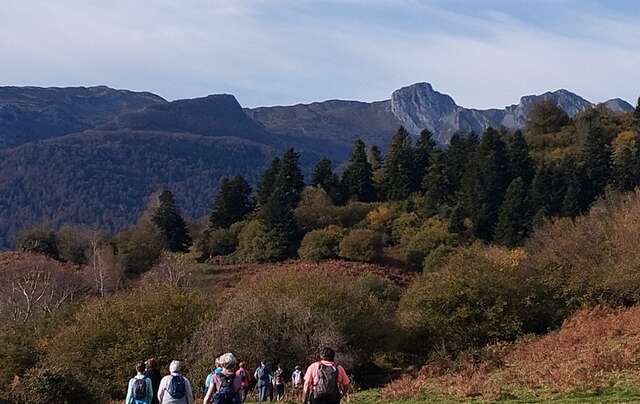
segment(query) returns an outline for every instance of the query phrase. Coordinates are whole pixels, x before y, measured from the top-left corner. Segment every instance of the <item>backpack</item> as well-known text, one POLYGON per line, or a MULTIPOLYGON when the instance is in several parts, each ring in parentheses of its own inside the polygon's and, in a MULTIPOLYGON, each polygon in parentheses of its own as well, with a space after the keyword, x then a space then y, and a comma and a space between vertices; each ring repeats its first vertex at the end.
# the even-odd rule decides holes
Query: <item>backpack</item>
POLYGON ((136 400, 146 400, 147 396, 147 393, 146 388, 147 390, 146 381, 146 377, 144 378, 137 378, 134 380, 133 387, 133 398, 136 400))
POLYGON ((184 377, 180 375, 173 375, 170 382, 168 388, 167 386, 167 391, 171 398, 176 399, 181 399, 185 397, 186 393, 186 385, 184 377))
POLYGON ((340 394, 337 383, 338 369, 336 365, 327 366, 321 363, 320 362, 317 373, 317 382, 314 388, 313 395, 316 400, 334 402, 340 400, 340 394))
POLYGON ((221 385, 217 392, 213 395, 213 404, 241 404, 240 395, 234 389, 233 383, 236 375, 218 375, 222 381, 221 385))

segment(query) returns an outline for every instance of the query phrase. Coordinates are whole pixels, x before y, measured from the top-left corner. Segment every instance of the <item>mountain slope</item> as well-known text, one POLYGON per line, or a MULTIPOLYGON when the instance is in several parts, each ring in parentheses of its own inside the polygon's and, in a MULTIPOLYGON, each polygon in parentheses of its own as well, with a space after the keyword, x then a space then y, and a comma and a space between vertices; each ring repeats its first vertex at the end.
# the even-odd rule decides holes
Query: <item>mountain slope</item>
POLYGON ((146 92, 134 92, 126 90, 117 90, 102 86, 97 87, 50 88, 30 87, 0 87, 0 149, 14 147, 28 142, 61 136, 91 128, 106 123, 118 114, 141 109, 147 106, 167 102, 159 96, 146 92))

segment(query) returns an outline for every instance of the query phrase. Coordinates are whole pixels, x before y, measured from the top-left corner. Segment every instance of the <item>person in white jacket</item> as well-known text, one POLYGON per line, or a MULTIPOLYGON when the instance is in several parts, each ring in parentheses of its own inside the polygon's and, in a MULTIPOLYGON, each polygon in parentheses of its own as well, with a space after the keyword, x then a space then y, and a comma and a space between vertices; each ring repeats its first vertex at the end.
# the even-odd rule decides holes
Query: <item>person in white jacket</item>
POLYGON ((192 388, 191 384, 187 378, 182 375, 183 363, 175 360, 171 362, 169 369, 170 371, 170 375, 166 376, 161 380, 158 392, 158 399, 161 404, 193 404, 194 400, 192 388))
POLYGON ((145 369, 145 365, 142 361, 136 364, 136 376, 129 380, 125 404, 151 404, 153 399, 153 389, 151 380, 144 375, 145 369))

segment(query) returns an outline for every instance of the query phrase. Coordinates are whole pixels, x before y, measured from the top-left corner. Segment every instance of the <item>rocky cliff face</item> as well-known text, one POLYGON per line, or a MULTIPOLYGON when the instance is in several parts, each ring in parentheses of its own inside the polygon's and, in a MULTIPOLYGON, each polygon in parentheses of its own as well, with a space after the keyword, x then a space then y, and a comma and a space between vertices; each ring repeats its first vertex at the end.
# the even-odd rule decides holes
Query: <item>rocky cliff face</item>
POLYGON ((608 100, 601 104, 606 108, 614 112, 625 113, 633 111, 634 107, 626 101, 619 98, 613 98, 615 99, 608 100))

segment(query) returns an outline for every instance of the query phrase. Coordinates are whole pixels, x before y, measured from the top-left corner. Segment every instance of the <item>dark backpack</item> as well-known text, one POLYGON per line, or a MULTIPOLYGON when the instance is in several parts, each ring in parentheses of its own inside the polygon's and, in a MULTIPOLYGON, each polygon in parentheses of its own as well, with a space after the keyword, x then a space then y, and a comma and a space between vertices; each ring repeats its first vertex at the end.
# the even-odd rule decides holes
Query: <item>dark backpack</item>
POLYGON ((259 381, 267 382, 267 384, 270 380, 269 373, 266 367, 259 367, 257 371, 257 377, 259 381))
POLYGON ((173 375, 170 382, 168 388, 167 386, 167 391, 171 398, 176 399, 181 399, 185 397, 186 393, 186 383, 184 377, 180 375, 173 375))
POLYGON ((235 375, 223 375, 221 374, 217 376, 220 377, 222 381, 221 385, 217 392, 213 395, 213 404, 241 404, 240 395, 234 389, 234 383, 235 375))
POLYGON ((146 381, 146 377, 144 378, 137 378, 134 380, 133 387, 133 398, 136 400, 145 400, 147 397, 147 393, 146 388, 147 390, 146 381))
POLYGON ((314 388, 313 394, 315 399, 320 401, 335 402, 340 401, 340 394, 337 383, 338 373, 338 369, 336 365, 327 366, 321 363, 320 362, 317 374, 317 382, 314 388))

